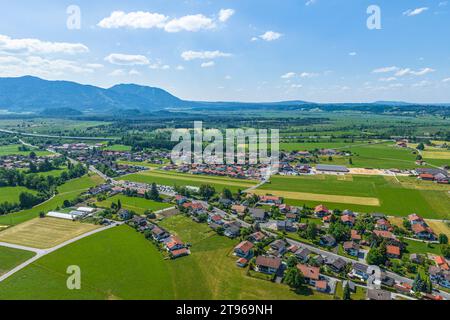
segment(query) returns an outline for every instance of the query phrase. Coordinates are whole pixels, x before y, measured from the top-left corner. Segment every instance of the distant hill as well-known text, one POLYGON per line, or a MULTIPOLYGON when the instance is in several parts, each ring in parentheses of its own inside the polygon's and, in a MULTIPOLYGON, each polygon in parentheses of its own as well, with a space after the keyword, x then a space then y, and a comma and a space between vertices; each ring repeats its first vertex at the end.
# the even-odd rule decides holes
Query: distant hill
POLYGON ((154 115, 163 110, 187 111, 191 109, 208 111, 209 110, 264 110, 323 111, 329 112, 350 110, 355 111, 377 113, 431 113, 445 115, 450 115, 450 104, 417 104, 393 101, 379 101, 372 103, 338 103, 322 104, 304 101, 289 101, 256 103, 186 101, 176 97, 163 89, 133 84, 120 84, 107 89, 66 81, 50 81, 30 76, 12 78, 0 78, 0 110, 6 110, 17 113, 22 112, 33 112, 37 114, 52 116, 76 116, 82 114, 103 114, 122 115, 126 116, 140 114, 154 115))

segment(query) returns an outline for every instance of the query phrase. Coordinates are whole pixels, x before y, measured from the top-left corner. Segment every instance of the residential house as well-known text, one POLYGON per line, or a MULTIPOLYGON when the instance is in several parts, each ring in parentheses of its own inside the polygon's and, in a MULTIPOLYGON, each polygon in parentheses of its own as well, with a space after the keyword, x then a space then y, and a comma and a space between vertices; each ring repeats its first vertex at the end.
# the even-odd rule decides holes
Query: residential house
POLYGON ((180 248, 182 249, 175 250, 170 252, 171 258, 174 259, 184 256, 186 256, 190 254, 190 251, 186 248, 180 248))
POLYGON ((351 240, 357 242, 359 242, 362 238, 360 234, 359 234, 357 230, 351 230, 351 240))
POLYGON ((282 256, 287 250, 286 243, 284 240, 279 239, 277 240, 276 240, 270 244, 270 248, 272 249, 274 255, 278 256, 282 256))
POLYGON ((449 269, 448 263, 447 263, 446 259, 442 256, 436 256, 434 259, 436 264, 441 270, 448 271, 449 269))
POLYGON ((347 264, 346 261, 341 258, 337 258, 332 261, 327 263, 328 267, 334 272, 338 273, 342 272, 345 268, 347 264))
POLYGON ((329 288, 328 286, 328 282, 325 280, 320 280, 315 282, 315 287, 317 291, 324 293, 328 292, 329 288))
POLYGON ((360 278, 365 281, 366 280, 368 279, 370 275, 369 276, 368 270, 368 266, 360 263, 354 263, 353 265, 352 274, 360 278))
POLYGON ((240 258, 236 261, 236 265, 239 267, 244 268, 247 266, 248 262, 249 261, 245 258, 240 258))
POLYGON ((419 239, 430 240, 435 240, 436 238, 431 228, 429 228, 425 223, 425 225, 417 223, 411 226, 411 228, 414 233, 415 237, 419 239))
POLYGON ((122 220, 127 221, 125 220, 130 220, 132 218, 132 214, 127 210, 123 209, 120 209, 118 213, 119 218, 122 220))
POLYGON ((346 253, 352 256, 357 257, 359 256, 359 252, 360 248, 359 244, 356 243, 352 241, 348 241, 343 243, 343 248, 346 253))
POLYGON ((400 247, 392 245, 387 245, 386 248, 386 255, 390 258, 394 258, 399 259, 401 256, 401 251, 400 247))
POLYGON ((243 205, 233 205, 231 208, 232 212, 235 214, 240 215, 238 216, 243 216, 245 213, 247 209, 247 207, 243 205))
POLYGON ((336 245, 336 241, 334 237, 330 235, 325 235, 320 238, 320 245, 327 247, 334 247, 336 245))
POLYGON ((253 256, 253 249, 254 245, 250 242, 248 241, 244 241, 235 247, 234 252, 238 257, 249 259, 253 256))
POLYGON ((165 244, 166 248, 169 252, 179 250, 185 247, 184 243, 177 237, 175 236, 171 236, 171 237, 166 240, 165 239, 165 244))
POLYGON ((303 248, 305 249, 300 249, 295 252, 295 256, 297 257, 300 262, 306 263, 309 259, 309 258, 312 253, 308 248, 303 248))
POLYGON ((263 233, 259 231, 252 234, 248 237, 248 240, 255 244, 256 243, 263 241, 266 237, 267 236, 263 233))
POLYGON ((266 204, 277 205, 275 204, 280 204, 282 203, 282 199, 280 197, 267 195, 265 196, 261 196, 260 199, 260 203, 266 204))
POLYGON ((393 229, 389 221, 388 220, 383 218, 384 219, 378 219, 376 222, 375 227, 377 230, 392 231, 393 229))
POLYGON ((218 225, 223 225, 224 223, 223 218, 219 215, 209 215, 208 218, 208 223, 214 223, 218 225))
POLYGON ((240 224, 237 222, 229 222, 224 225, 224 235, 227 237, 231 238, 235 238, 239 236, 240 234, 240 224))
POLYGON ((256 221, 261 222, 265 221, 267 216, 265 211, 264 209, 256 208, 250 208, 249 211, 250 216, 256 221))
POLYGON ((317 267, 313 267, 302 264, 298 264, 297 266, 298 270, 302 273, 305 280, 305 281, 311 285, 315 286, 316 282, 320 280, 320 268, 317 267))
POLYGON ((330 210, 325 206, 323 205, 319 205, 315 207, 314 212, 314 213, 317 217, 322 218, 330 214, 330 210))
POLYGON ((341 216, 341 222, 350 227, 354 227, 353 226, 355 223, 355 217, 351 215, 345 215, 341 216))
POLYGON ((278 220, 276 223, 277 225, 277 230, 279 231, 294 232, 295 230, 295 229, 293 225, 292 221, 287 220, 283 220, 283 221, 278 220))
POLYGON ((412 263, 421 264, 423 263, 424 259, 423 255, 414 253, 410 255, 410 260, 412 263))
POLYGON ((369 300, 392 300, 391 293, 388 291, 386 291, 378 289, 368 289, 367 292, 367 296, 369 300))
POLYGON ((157 226, 156 226, 152 229, 151 233, 152 232, 153 239, 157 241, 162 241, 162 240, 167 238, 170 237, 170 234, 166 232, 166 231, 162 229, 157 226))
POLYGON ((255 265, 255 271, 268 274, 276 274, 280 269, 282 262, 281 258, 275 257, 259 256, 256 258, 255 265))
POLYGON ((290 222, 296 222, 298 218, 298 215, 294 213, 289 212, 289 213, 286 214, 286 220, 290 222))

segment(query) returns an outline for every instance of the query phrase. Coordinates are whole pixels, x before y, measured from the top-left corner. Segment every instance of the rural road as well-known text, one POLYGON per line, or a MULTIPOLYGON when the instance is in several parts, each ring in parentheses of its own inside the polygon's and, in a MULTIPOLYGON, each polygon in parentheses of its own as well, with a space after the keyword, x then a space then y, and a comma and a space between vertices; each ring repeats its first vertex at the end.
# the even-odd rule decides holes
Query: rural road
POLYGON ((19 265, 14 268, 0 277, 0 282, 4 281, 11 276, 44 256, 75 242, 95 234, 112 228, 123 223, 115 223, 108 226, 93 230, 84 234, 62 243, 54 247, 47 249, 40 249, 28 247, 6 243, 0 242, 0 246, 23 250, 28 251, 34 252, 37 254, 35 256, 19 265))

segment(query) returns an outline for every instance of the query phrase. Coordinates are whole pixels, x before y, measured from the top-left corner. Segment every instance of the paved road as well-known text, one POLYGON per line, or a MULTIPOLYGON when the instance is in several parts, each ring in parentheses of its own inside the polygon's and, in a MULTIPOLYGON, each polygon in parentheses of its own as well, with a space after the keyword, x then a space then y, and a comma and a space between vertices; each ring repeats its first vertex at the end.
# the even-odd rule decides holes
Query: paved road
POLYGON ((58 245, 54 247, 47 249, 40 249, 22 246, 6 243, 0 242, 0 246, 1 246, 35 252, 36 254, 34 257, 28 260, 17 266, 5 274, 0 277, 0 282, 1 282, 8 278, 19 271, 46 255, 51 253, 59 249, 82 239, 103 231, 107 230, 123 223, 114 223, 114 224, 91 231, 79 236, 58 245))

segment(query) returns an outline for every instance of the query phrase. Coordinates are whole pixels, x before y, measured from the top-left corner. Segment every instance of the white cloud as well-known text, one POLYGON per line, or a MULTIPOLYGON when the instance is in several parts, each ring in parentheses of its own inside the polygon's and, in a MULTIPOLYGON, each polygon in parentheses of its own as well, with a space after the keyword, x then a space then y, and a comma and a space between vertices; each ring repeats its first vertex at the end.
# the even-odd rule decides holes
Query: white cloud
POLYGON ((142 55, 133 55, 123 54, 113 53, 106 57, 105 56, 105 61, 106 61, 112 64, 119 65, 146 65, 150 64, 149 59, 142 55))
POLYGON ((421 81, 412 85, 412 87, 425 87, 431 85, 431 82, 424 80, 421 81))
POLYGON ((355 52, 350 52, 349 55, 351 56, 355 56, 358 54, 355 52))
POLYGON ((292 78, 296 76, 296 73, 292 72, 289 72, 281 76, 282 79, 288 79, 292 78))
POLYGON ((430 8, 426 7, 420 7, 422 8, 411 9, 408 10, 404 12, 403 11, 403 15, 408 16, 415 16, 420 14, 428 10, 430 8))
POLYGON ((316 73, 302 72, 300 75, 300 77, 305 78, 312 78, 318 76, 318 74, 316 73))
POLYGON ((173 32, 188 31, 195 32, 199 31, 203 29, 212 29, 216 27, 216 25, 212 19, 205 16, 201 14, 195 15, 190 15, 179 18, 173 19, 167 23, 164 27, 165 31, 173 33, 173 32))
POLYGON ((235 13, 235 10, 231 9, 221 9, 219 13, 219 19, 221 22, 225 22, 229 20, 235 13))
POLYGON ((307 6, 308 6, 312 5, 316 3, 316 0, 307 0, 305 4, 307 6))
POLYGON ((228 53, 220 52, 222 51, 186 51, 181 54, 181 56, 185 61, 189 61, 197 59, 210 60, 223 57, 231 57, 232 55, 228 53))
POLYGON ((91 64, 86 64, 87 67, 95 69, 99 69, 104 68, 104 65, 103 64, 95 63, 89 63, 91 64))
POLYGON ((129 75, 139 75, 142 74, 138 71, 134 69, 133 69, 129 71, 129 75))
POLYGON ((269 41, 274 41, 282 37, 283 35, 280 33, 272 31, 268 31, 263 34, 259 36, 259 38, 265 41, 271 42, 269 41))
POLYGON ((450 82, 450 78, 446 78, 441 81, 444 82, 447 83, 445 82, 450 82))
POLYGON ((158 13, 144 12, 142 11, 126 13, 122 11, 113 11, 109 17, 105 18, 98 23, 98 27, 109 29, 120 28, 124 27, 136 29, 140 28, 144 29, 159 28, 164 28, 165 24, 169 17, 158 13))
POLYGON ((400 83, 393 83, 395 84, 390 84, 389 87, 392 88, 399 88, 404 87, 404 85, 400 83))
POLYGON ((440 2, 439 3, 439 7, 442 7, 447 6, 448 2, 449 1, 442 1, 440 2))
POLYGON ((233 78, 229 75, 226 75, 225 78, 225 80, 230 80, 233 78))
POLYGON ((399 68, 395 66, 390 66, 392 67, 384 67, 376 69, 371 72, 375 73, 387 73, 397 71, 399 68))
POLYGON ((204 68, 214 67, 215 66, 215 62, 213 61, 208 61, 210 62, 205 62, 201 64, 201 67, 204 68))
POLYGON ((292 83, 291 88, 296 89, 302 88, 304 86, 300 84, 293 84, 292 83))
POLYGON ((417 71, 411 70, 410 68, 406 68, 398 70, 395 75, 399 77, 409 75, 422 76, 433 72, 436 70, 426 67, 428 68, 423 68, 417 71))
POLYGON ((159 59, 155 61, 155 62, 150 64, 149 67, 150 69, 157 70, 169 70, 170 68, 170 66, 166 64, 165 64, 159 59))
POLYGON ((89 48, 86 46, 80 43, 52 42, 44 41, 37 39, 13 39, 8 36, 0 35, 0 52, 15 54, 53 54, 60 53, 71 54, 84 53, 89 52, 89 48))
POLYGON ((0 56, 0 76, 8 77, 28 75, 32 75, 50 78, 65 76, 68 74, 86 74, 93 73, 95 69, 77 61, 58 59, 46 59, 41 57, 35 56, 20 57, 14 56, 0 56))
POLYGON ((181 71, 185 70, 184 66, 180 65, 179 64, 176 68, 176 70, 181 71))

